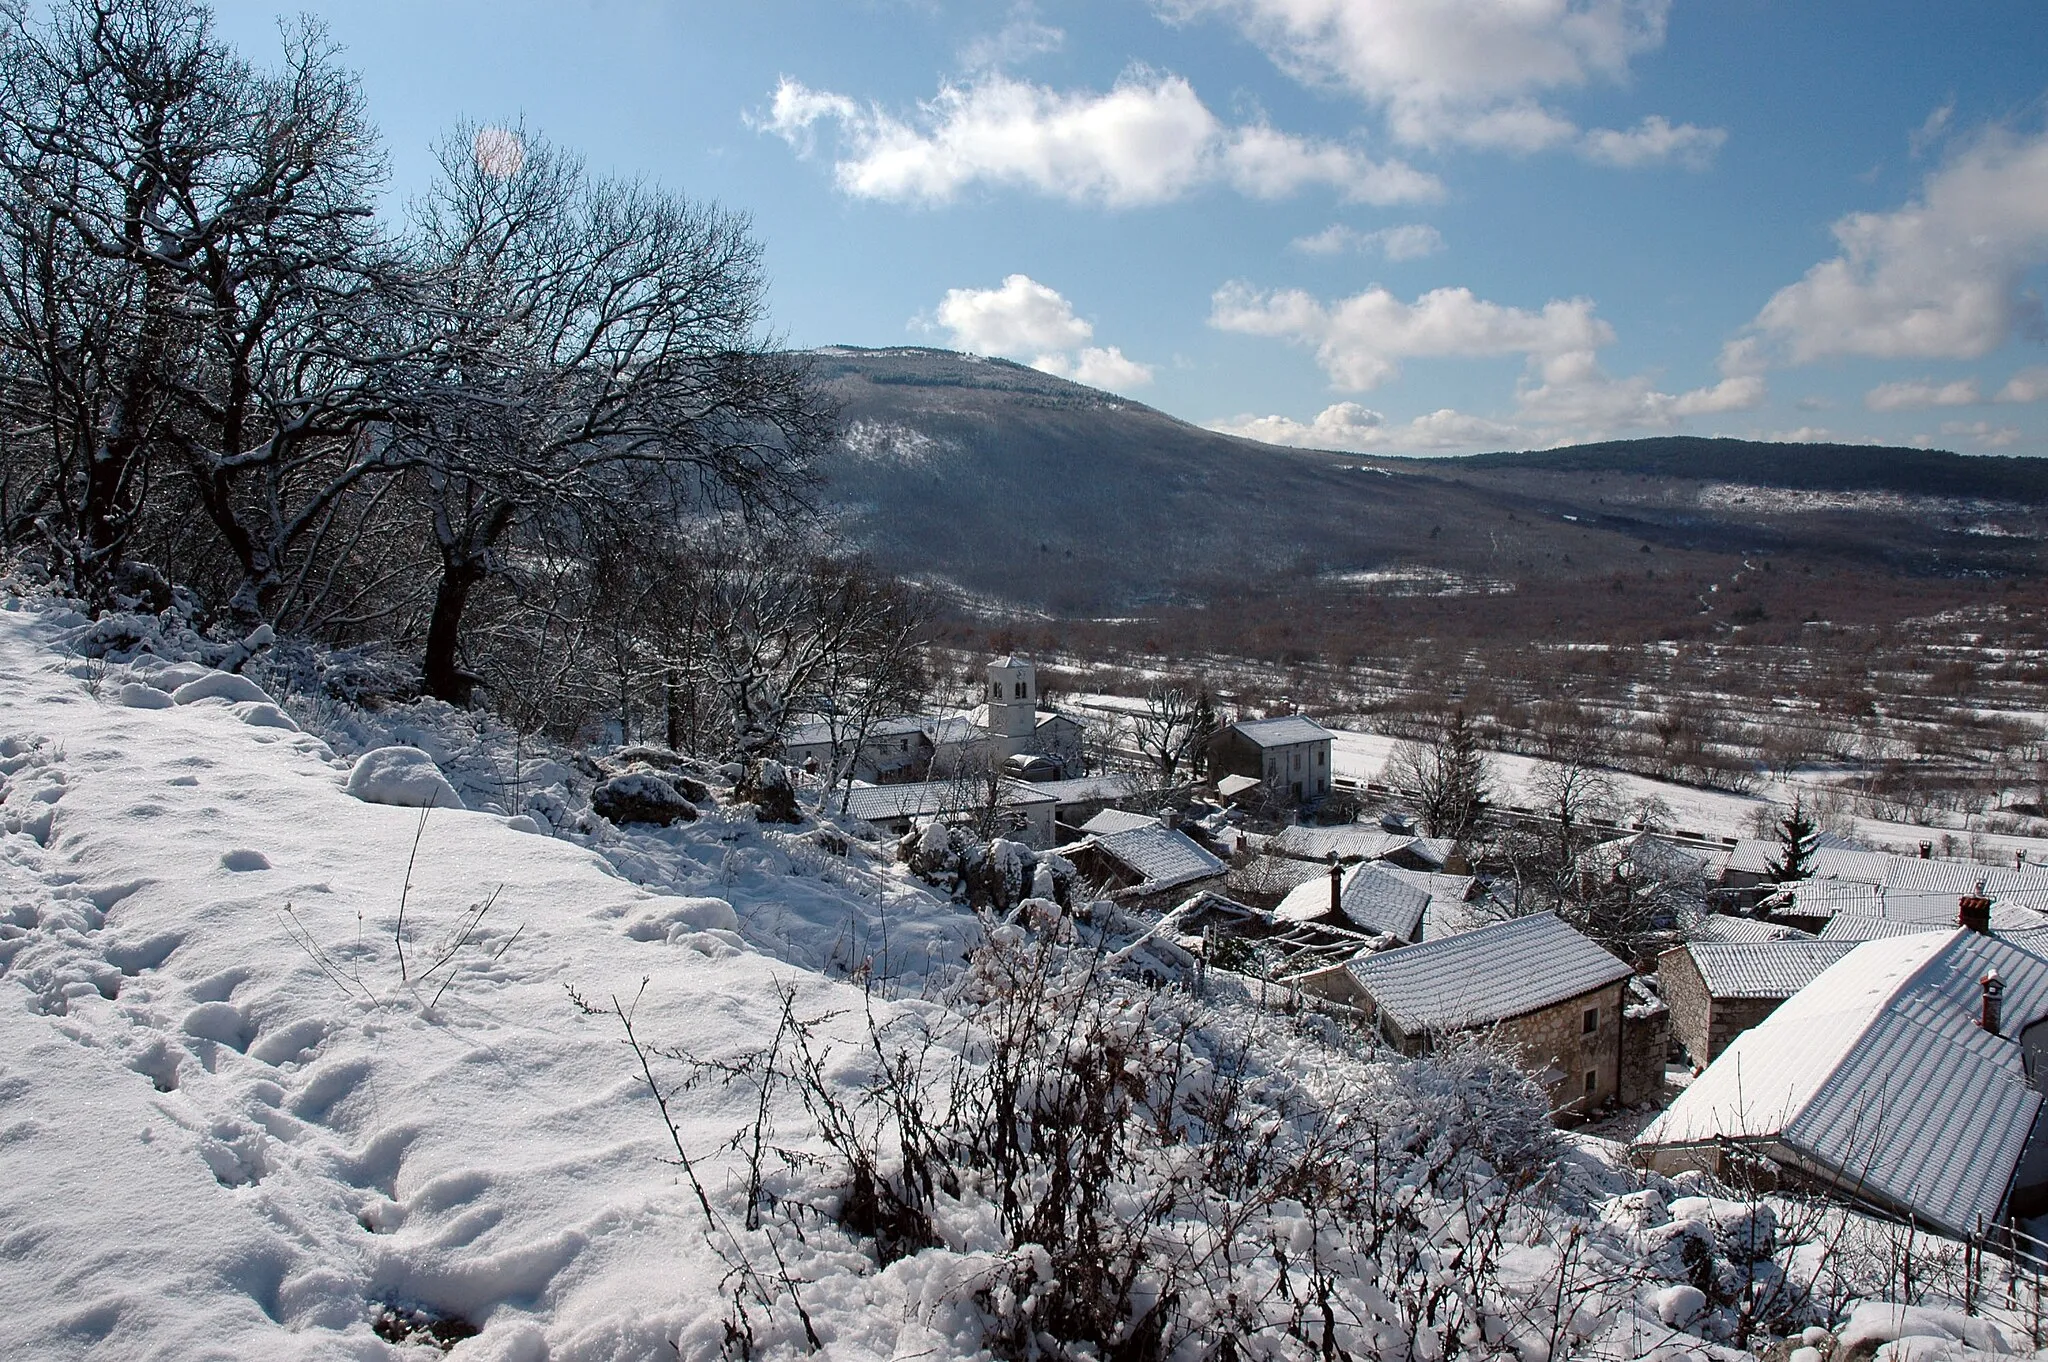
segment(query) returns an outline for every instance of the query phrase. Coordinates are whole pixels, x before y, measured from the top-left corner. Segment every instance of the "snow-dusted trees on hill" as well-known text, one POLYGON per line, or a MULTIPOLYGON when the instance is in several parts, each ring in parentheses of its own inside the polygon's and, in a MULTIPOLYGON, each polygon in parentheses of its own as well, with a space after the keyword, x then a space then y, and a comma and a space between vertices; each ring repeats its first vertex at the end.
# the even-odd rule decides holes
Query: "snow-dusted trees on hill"
POLYGON ((831 417, 811 393, 800 364, 759 347, 765 284, 757 245, 740 216, 641 185, 590 177, 578 158, 525 133, 464 127, 442 143, 439 178, 416 211, 410 286, 422 337, 423 373, 396 428, 397 440, 415 465, 441 566, 425 641, 424 673, 429 689, 449 700, 466 700, 472 679, 457 665, 461 621, 474 587, 492 570, 494 553, 517 527, 571 519, 619 534, 634 520, 671 523, 692 510, 743 503, 755 511, 780 509, 801 495, 808 457, 832 437, 831 417))
POLYGON ((59 0, 47 18, 0 6, 0 554, 38 561, 65 590, 105 607, 170 578, 197 588, 222 628, 269 622, 346 641, 379 640, 417 650, 427 690, 463 703, 479 678, 466 661, 481 585, 504 578, 493 608, 566 603, 606 550, 659 541, 710 513, 774 524, 803 508, 809 461, 836 433, 802 363, 776 350, 766 329, 761 254, 744 216, 652 186, 591 176, 575 156, 520 128, 458 127, 440 148, 440 174, 402 224, 377 218, 384 161, 356 79, 314 24, 288 27, 275 69, 257 69, 226 46, 193 0, 59 0))

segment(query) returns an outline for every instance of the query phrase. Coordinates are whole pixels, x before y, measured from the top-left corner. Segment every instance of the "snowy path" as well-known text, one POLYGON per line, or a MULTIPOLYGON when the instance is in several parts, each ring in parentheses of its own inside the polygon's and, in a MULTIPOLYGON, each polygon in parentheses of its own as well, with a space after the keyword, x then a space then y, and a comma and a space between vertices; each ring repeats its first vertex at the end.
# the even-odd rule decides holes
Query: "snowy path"
MULTIPOLYGON (((579 1014, 563 986, 600 1001, 648 985, 639 1020, 646 1033, 705 1054, 737 1054, 764 1041, 776 984, 793 984, 811 1011, 860 1007, 859 993, 745 948, 727 900, 657 895, 632 885, 598 854, 479 813, 437 810, 426 824, 408 903, 413 971, 472 903, 504 886, 437 1008, 402 985, 391 934, 418 812, 355 801, 323 745, 245 701, 134 708, 87 692, 21 611, 0 610, 0 1163, 0 1356, 48 1358, 390 1358, 419 1355, 381 1342, 369 1329, 376 1302, 396 1298, 483 1324, 460 1358, 656 1358, 714 1339, 722 1275, 693 1202, 665 1163, 663 1131, 609 1019, 579 1014), (285 906, 351 983, 338 987, 289 936, 285 906)), ((849 892, 806 881, 792 907, 773 902, 774 876, 726 870, 750 922, 845 911, 849 892)), ((680 1114, 693 1149, 712 1151, 742 1124, 743 1097, 695 1092, 680 1114)), ((824 1314, 826 1330, 861 1332, 886 1357, 896 1328, 885 1311, 824 1314)), ((714 1196, 730 1175, 712 1163, 714 1196)))

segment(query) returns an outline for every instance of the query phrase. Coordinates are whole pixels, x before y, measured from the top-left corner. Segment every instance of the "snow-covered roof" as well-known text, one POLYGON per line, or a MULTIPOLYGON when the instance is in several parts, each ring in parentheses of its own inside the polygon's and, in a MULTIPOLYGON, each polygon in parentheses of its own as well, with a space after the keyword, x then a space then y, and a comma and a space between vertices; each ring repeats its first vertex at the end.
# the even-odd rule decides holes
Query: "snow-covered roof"
POLYGON ((1695 941, 1684 947, 1698 970, 1710 995, 1718 999, 1753 998, 1789 998, 1854 948, 1856 943, 1807 939, 1753 942, 1721 942, 1695 941))
POLYGON ((1377 859, 1409 845, 1417 840, 1413 835, 1389 832, 1375 826, 1354 823, 1327 827, 1297 825, 1284 828, 1268 842, 1268 853, 1310 860, 1326 860, 1333 853, 1343 859, 1377 859))
MULTIPOLYGON (((1363 862, 1344 870, 1340 898, 1342 915, 1348 925, 1373 934, 1390 934, 1411 942, 1419 936, 1421 921, 1432 896, 1428 890, 1405 881, 1377 862, 1363 862)), ((1332 904, 1327 872, 1291 889, 1274 910, 1275 919, 1308 923, 1328 916, 1332 904)))
MULTIPOLYGON (((926 716, 899 716, 871 721, 865 736, 868 741, 926 734, 932 726, 945 721, 926 716)), ((832 743, 833 738, 831 724, 822 720, 814 720, 795 726, 786 739, 786 746, 807 746, 832 743)), ((841 741, 852 741, 858 726, 849 722, 841 726, 841 741)))
POLYGON ((1229 775, 1219 780, 1216 787, 1219 794, 1226 798, 1231 798, 1261 786, 1262 782, 1256 778, 1240 775, 1229 775))
POLYGON ((1920 934, 1931 930, 1945 931, 1947 926, 1931 927, 1927 924, 1892 920, 1856 913, 1841 913, 1830 919, 1819 935, 1820 941, 1854 943, 1920 934))
POLYGON ((1627 978, 1632 967, 1548 912, 1432 941, 1397 948, 1353 960, 1348 967, 1357 983, 1403 1032, 1450 1031, 1482 1026, 1546 1008, 1627 978))
POLYGON ((1814 939, 1811 934, 1790 926, 1725 914, 1709 914, 1692 927, 1690 934, 1694 941, 1757 942, 1814 939))
POLYGON ((1226 864, 1177 829, 1169 829, 1153 821, 1142 827, 1134 827, 1093 837, 1089 842, 1101 851, 1142 877, 1142 884, 1133 888, 1152 893, 1224 874, 1226 864))
POLYGON ((1440 899, 1462 902, 1471 898, 1477 880, 1475 876, 1451 874, 1433 871, 1419 871, 1384 863, 1380 868, 1386 873, 1404 882, 1423 890, 1431 895, 1433 900, 1440 899))
MULTIPOLYGON (((1893 889, 1886 886, 1836 880, 1808 880, 1788 883, 1768 901, 1778 911, 1801 916, 1860 917, 1911 925, 1923 931, 1957 926, 1961 895, 1974 891, 1974 882, 1959 893, 1938 889, 1893 889)), ((2014 930, 2048 924, 2048 915, 2026 905, 1995 900, 1991 912, 1991 926, 2001 930, 2014 930)))
POLYGON ((1094 835, 1104 835, 1149 826, 1158 826, 1158 819, 1154 816, 1111 808, 1100 811, 1080 826, 1083 833, 1094 835))
POLYGON ((1304 716, 1292 715, 1256 720, 1239 721, 1231 727, 1259 747, 1273 747, 1331 740, 1333 735, 1321 725, 1304 716))
POLYGON ((1070 779, 1032 782, 1036 787, 1062 804, 1099 800, 1112 800, 1128 798, 1138 793, 1140 783, 1128 774, 1112 773, 1070 779))
MULTIPOLYGON (((979 781, 945 780, 856 787, 848 792, 846 810, 850 817, 871 821, 882 821, 911 817, 923 817, 975 808, 986 798, 986 787, 979 781)), ((1005 779, 1000 789, 1003 807, 1049 805, 1055 801, 1027 783, 1005 779)))
MULTIPOLYGON (((1729 851, 1727 869, 1732 872, 1743 872, 1760 875, 1769 874, 1772 864, 1783 854, 1783 843, 1775 839, 1741 838, 1729 851)), ((1823 831, 1814 835, 1815 847, 1821 849, 1861 850, 1852 843, 1836 834, 1823 831)))
POLYGON ((2017 1034, 2048 1013, 2048 962, 1998 938, 1955 929, 1861 943, 1731 1045, 1637 1139, 1638 1146, 1689 1146, 1733 1138, 1781 1148, 1794 1159, 1842 1178, 1849 1190, 1913 1213, 1930 1226, 1959 1235, 1997 1219, 2043 1098, 2029 1086, 2017 1034), (2005 984, 2004 1025, 1997 1036, 1981 1028, 1982 977, 1994 967, 2005 984))
POLYGON ((1610 839, 1588 848, 1580 858, 1581 868, 1611 873, 1624 863, 1629 864, 1636 878, 1681 881, 1718 879, 1728 861, 1728 851, 1720 849, 1708 849, 1668 841, 1646 831, 1610 839))

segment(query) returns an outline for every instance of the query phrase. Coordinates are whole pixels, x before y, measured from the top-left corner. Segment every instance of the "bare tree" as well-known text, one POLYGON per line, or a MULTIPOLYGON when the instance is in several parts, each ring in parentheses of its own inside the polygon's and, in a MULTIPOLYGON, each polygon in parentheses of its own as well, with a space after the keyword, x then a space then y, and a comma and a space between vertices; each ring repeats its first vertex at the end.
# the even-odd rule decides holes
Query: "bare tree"
POLYGON ((356 83, 316 25, 288 27, 281 70, 259 73, 218 42, 205 9, 186 0, 71 0, 40 26, 11 6, 0 17, 0 296, 0 345, 12 354, 13 397, 47 451, 47 477, 22 502, 71 580, 100 595, 131 544, 147 501, 174 459, 229 557, 236 604, 250 616, 276 602, 293 548, 331 523, 334 507, 365 477, 388 471, 383 443, 364 437, 381 409, 379 252, 371 202, 383 168, 356 83))
POLYGON ((1148 761, 1163 787, 1172 787, 1183 768, 1193 769, 1204 753, 1209 740, 1214 736, 1216 717, 1204 686, 1178 683, 1156 683, 1147 690, 1145 707, 1131 716, 1129 730, 1134 747, 1148 761))
POLYGON ((421 460, 440 570, 422 661, 427 687, 445 699, 466 701, 475 679, 459 663, 463 616, 477 585, 501 565, 494 552, 516 524, 578 518, 600 526, 630 505, 639 514, 679 519, 709 505, 772 511, 801 501, 810 459, 833 438, 833 419, 798 360, 775 352, 761 332, 764 287, 759 249, 743 217, 639 185, 592 178, 576 158, 524 132, 464 127, 441 145, 439 179, 415 211, 414 252, 434 358, 400 435, 421 460))
POLYGON ((1475 828, 1492 791, 1491 766, 1477 745, 1477 735, 1462 709, 1458 709, 1433 741, 1404 740, 1396 745, 1389 757, 1383 778, 1397 788, 1414 792, 1425 830, 1430 836, 1464 840, 1475 828))

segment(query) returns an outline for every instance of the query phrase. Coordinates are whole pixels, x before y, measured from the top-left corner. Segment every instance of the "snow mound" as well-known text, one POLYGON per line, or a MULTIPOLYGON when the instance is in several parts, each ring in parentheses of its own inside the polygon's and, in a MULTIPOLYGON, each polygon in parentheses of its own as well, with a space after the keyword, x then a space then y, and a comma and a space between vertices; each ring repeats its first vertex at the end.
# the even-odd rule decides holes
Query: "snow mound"
POLYGON ((1972 1351, 1988 1354, 2010 1354, 2013 1350, 2001 1332, 1990 1322, 1958 1312, 1884 1301, 1865 1301, 1856 1305, 1838 1336, 1835 1357, 1852 1360, 1877 1355, 1891 1362, 1931 1362, 1935 1358, 1962 1358, 1972 1351))
POLYGON ((416 747, 396 746, 371 750, 355 762, 345 787, 345 792, 367 803, 417 808, 462 808, 462 803, 432 757, 416 747))
POLYGON ((178 686, 170 695, 175 704, 184 705, 210 699, 217 699, 230 702, 271 703, 272 697, 254 682, 238 674, 219 671, 210 671, 203 675, 178 686))

